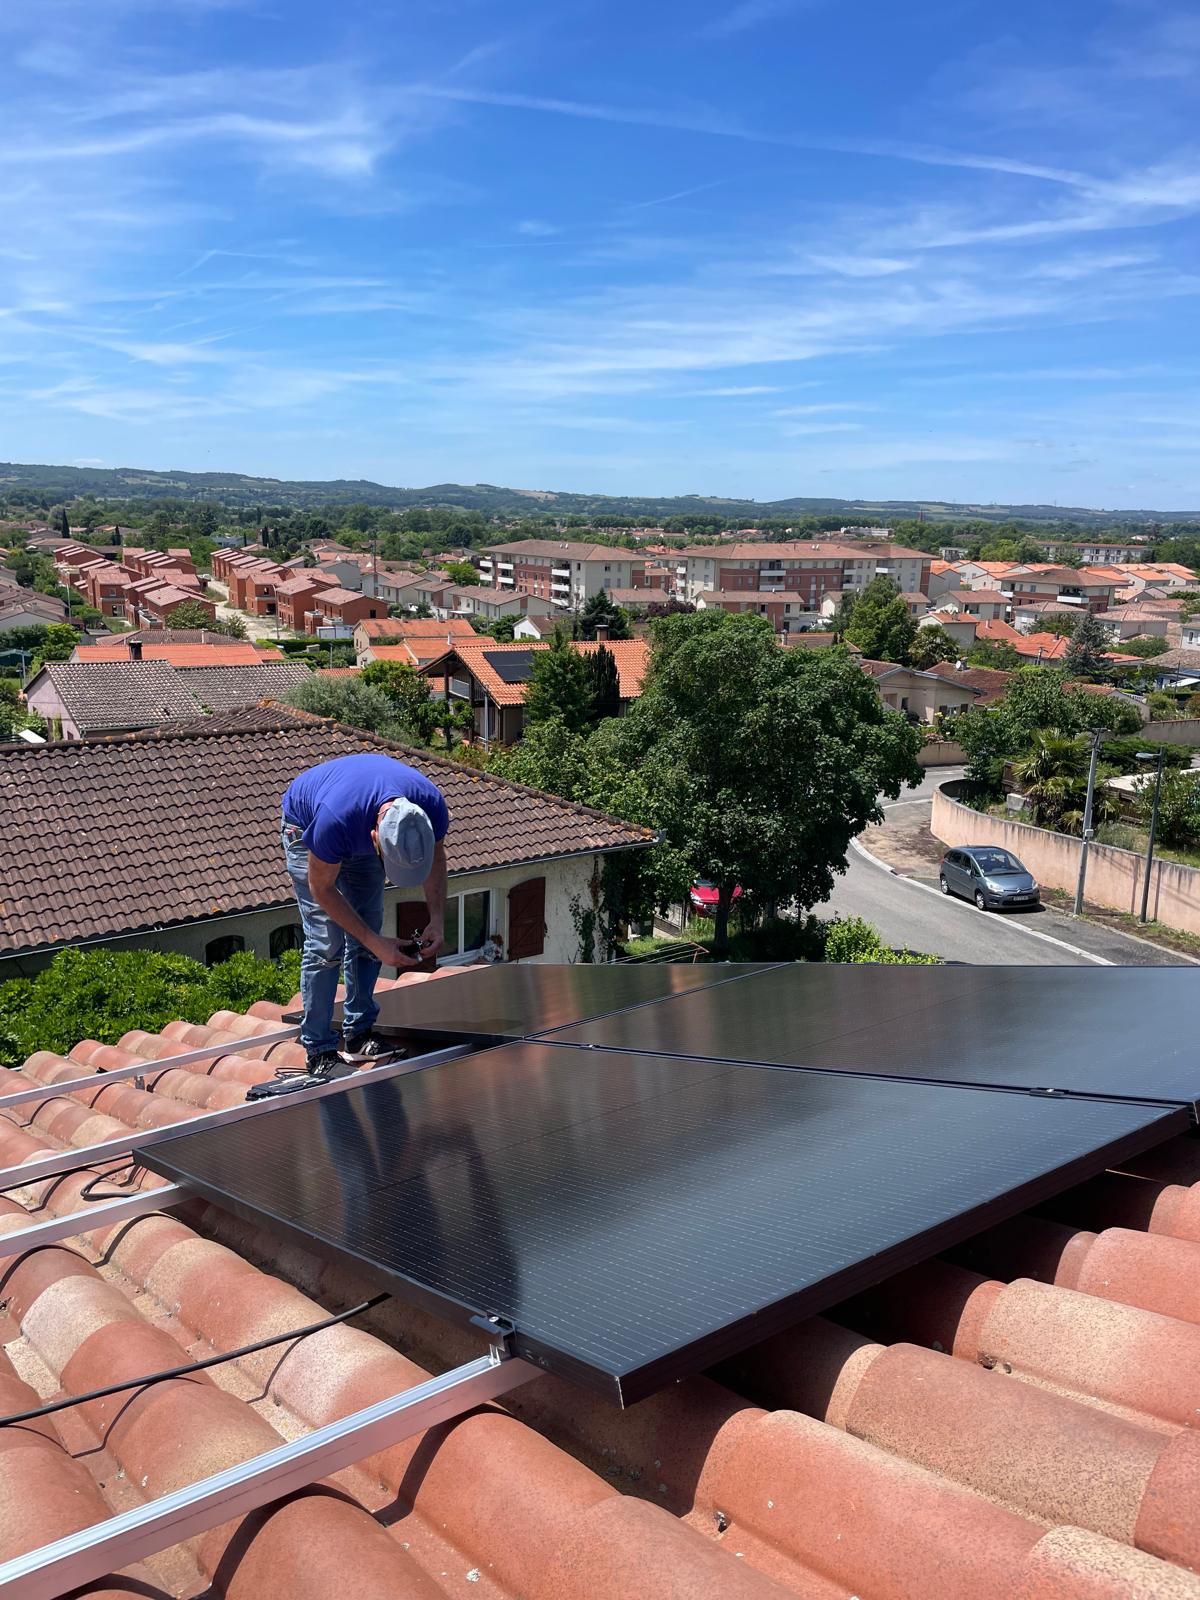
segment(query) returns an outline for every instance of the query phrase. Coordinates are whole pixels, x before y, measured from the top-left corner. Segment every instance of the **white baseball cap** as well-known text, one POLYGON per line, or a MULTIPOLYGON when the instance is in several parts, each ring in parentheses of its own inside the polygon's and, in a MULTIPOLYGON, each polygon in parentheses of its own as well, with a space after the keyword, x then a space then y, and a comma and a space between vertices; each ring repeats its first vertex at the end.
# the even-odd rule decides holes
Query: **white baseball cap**
POLYGON ((387 880, 396 887, 408 887, 423 883, 431 872, 435 843, 432 825, 426 812, 413 801, 401 797, 389 802, 377 829, 377 838, 387 880))

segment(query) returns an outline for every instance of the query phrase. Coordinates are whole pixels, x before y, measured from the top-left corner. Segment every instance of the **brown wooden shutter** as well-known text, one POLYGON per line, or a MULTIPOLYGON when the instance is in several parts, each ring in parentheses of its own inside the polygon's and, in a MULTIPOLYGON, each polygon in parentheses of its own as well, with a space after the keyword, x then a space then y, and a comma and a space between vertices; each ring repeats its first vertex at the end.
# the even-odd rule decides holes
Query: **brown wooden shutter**
POLYGON ((428 924, 429 914, 427 904, 423 899, 419 901, 401 901, 396 905, 397 925, 396 937, 401 940, 411 939, 428 924))
POLYGON ((545 921, 545 877, 539 877, 514 885, 508 894, 509 922, 507 955, 510 961, 540 955, 544 949, 545 921))

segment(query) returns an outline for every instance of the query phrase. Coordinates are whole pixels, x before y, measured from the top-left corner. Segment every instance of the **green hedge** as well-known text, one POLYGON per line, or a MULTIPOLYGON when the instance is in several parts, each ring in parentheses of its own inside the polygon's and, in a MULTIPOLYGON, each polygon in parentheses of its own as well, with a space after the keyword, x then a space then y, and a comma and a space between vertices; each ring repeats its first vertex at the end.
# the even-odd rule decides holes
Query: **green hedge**
POLYGON ((34 1051, 47 1050, 65 1055, 75 1043, 88 1038, 114 1045, 131 1028, 154 1032, 173 1019, 204 1023, 218 1009, 243 1011, 260 999, 284 1005, 299 988, 299 951, 290 951, 276 964, 242 952, 210 968, 187 957, 150 950, 70 950, 59 953, 47 968, 32 978, 0 982, 0 1065, 18 1065, 34 1051))

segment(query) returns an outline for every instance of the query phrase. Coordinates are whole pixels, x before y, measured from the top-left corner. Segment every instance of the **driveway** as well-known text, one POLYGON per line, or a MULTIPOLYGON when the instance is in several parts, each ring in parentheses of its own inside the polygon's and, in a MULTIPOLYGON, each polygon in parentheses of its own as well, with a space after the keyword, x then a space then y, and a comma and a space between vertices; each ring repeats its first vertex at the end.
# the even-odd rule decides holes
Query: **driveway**
POLYGON ((969 902, 939 895, 936 864, 941 849, 928 830, 935 784, 963 775, 963 768, 942 768, 929 771, 919 787, 905 792, 899 801, 885 803, 886 823, 882 829, 869 829, 851 848, 847 873, 839 879, 828 902, 813 909, 820 915, 859 916, 875 925, 887 945, 925 951, 947 959, 974 964, 1031 965, 1192 965, 1186 958, 1097 924, 1081 922, 1048 907, 1036 912, 981 913, 969 902))

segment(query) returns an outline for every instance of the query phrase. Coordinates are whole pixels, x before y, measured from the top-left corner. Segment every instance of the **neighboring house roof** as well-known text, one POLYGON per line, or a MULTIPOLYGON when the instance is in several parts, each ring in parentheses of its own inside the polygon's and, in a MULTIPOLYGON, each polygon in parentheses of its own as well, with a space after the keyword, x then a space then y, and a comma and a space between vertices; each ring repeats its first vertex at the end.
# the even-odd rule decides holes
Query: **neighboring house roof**
POLYGON ((1167 651, 1156 657, 1150 658, 1147 664, 1156 671, 1161 669, 1176 670, 1190 672, 1200 672, 1200 649, 1182 648, 1167 651))
POLYGON ((306 665, 281 662, 259 665, 238 665, 181 667, 180 676, 188 691, 204 706, 213 711, 232 709, 283 696, 298 685, 310 679, 313 674, 306 665))
MULTIPOLYGON (((404 664, 422 667, 444 656, 450 643, 455 646, 468 642, 465 638, 456 636, 452 641, 448 641, 443 630, 441 637, 432 635, 415 637, 390 644, 378 644, 368 640, 367 651, 373 661, 397 661, 404 664)), ((486 636, 477 634, 471 629, 470 642, 495 645, 495 641, 486 636)))
POLYGON ((449 636, 471 638, 476 636, 470 622, 462 618, 453 617, 443 620, 432 618, 388 618, 366 619, 358 624, 367 639, 382 638, 412 639, 430 637, 438 637, 444 640, 449 636))
MULTIPOLYGON (((224 639, 217 643, 146 643, 142 645, 142 660, 163 661, 178 667, 258 666, 268 662, 282 662, 284 658, 278 650, 259 648, 250 642, 224 639)), ((126 660, 131 659, 126 635, 111 644, 77 646, 72 659, 79 662, 126 660)), ((221 636, 212 636, 214 641, 221 636)))
POLYGON ((324 760, 361 751, 390 750, 425 773, 444 791, 453 821, 446 845, 452 874, 650 843, 652 831, 451 761, 297 713, 276 711, 267 721, 255 716, 248 732, 231 731, 224 719, 193 721, 187 729, 114 739, 0 747, 0 880, 7 886, 0 907, 0 954, 12 954, 288 903, 293 897, 278 840, 280 797, 297 773, 324 760))
MULTIPOLYGON (((547 641, 525 640, 502 644, 478 638, 468 643, 457 641, 452 650, 426 663, 423 670, 433 675, 444 657, 456 656, 478 681, 496 705, 518 705, 524 702, 532 654, 550 648, 547 641), (502 667, 501 658, 515 652, 520 665, 509 668, 502 667)), ((618 672, 620 698, 628 700, 639 697, 650 657, 649 645, 643 639, 624 641, 606 641, 603 646, 614 655, 618 672)), ((597 641, 573 641, 570 647, 582 654, 593 654, 601 647, 597 641)))
POLYGON ((1051 660, 1065 656, 1069 641, 1064 637, 1048 633, 1035 633, 1025 634, 1003 621, 997 619, 980 621, 976 636, 978 641, 1009 644, 1021 654, 1034 659, 1051 660))
POLYGON ((981 587, 974 589, 960 589, 944 591, 937 596, 939 604, 943 605, 949 601, 956 601, 963 605, 971 603, 998 603, 1007 605, 1009 599, 1001 590, 988 587, 981 587))
POLYGON ((324 607, 330 605, 342 605, 349 602, 360 601, 365 598, 363 594, 338 587, 331 587, 321 590, 316 597, 316 602, 319 607, 324 607))
POLYGON ((132 641, 140 642, 145 645, 178 644, 199 644, 204 643, 221 646, 231 642, 240 643, 245 641, 231 641, 227 634, 207 629, 145 628, 108 636, 97 642, 96 648, 127 653, 128 644, 132 641))
POLYGON ((171 665, 158 662, 108 661, 80 663, 46 663, 26 687, 27 702, 45 679, 52 685, 64 707, 65 713, 81 732, 137 729, 182 716, 194 716, 198 705, 171 665))
POLYGON ((641 560, 641 554, 619 546, 577 543, 555 540, 529 539, 491 546, 478 552, 481 558, 503 555, 521 555, 558 558, 563 566, 572 561, 598 560, 607 562, 641 560))

